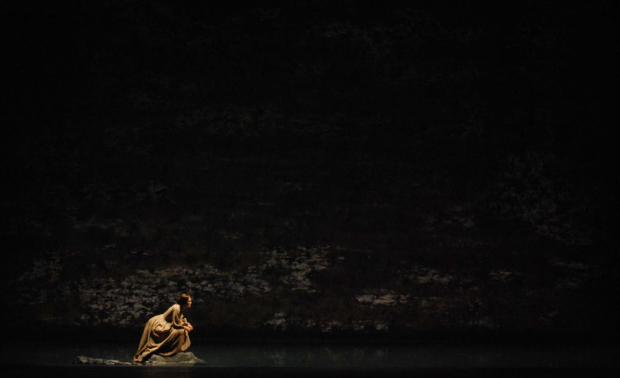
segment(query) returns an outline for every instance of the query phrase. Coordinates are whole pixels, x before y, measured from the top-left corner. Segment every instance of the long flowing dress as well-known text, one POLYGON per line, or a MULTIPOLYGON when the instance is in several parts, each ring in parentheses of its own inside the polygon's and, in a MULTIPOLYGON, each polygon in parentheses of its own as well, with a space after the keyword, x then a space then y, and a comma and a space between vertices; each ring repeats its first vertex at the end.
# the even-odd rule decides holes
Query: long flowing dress
POLYGON ((157 315, 149 319, 146 325, 142 335, 138 350, 134 357, 134 363, 140 363, 144 362, 150 358, 152 354, 157 354, 163 356, 171 356, 187 350, 191 344, 187 330, 183 328, 187 323, 184 317, 181 313, 181 308, 179 304, 175 304, 168 309, 164 314, 157 315))

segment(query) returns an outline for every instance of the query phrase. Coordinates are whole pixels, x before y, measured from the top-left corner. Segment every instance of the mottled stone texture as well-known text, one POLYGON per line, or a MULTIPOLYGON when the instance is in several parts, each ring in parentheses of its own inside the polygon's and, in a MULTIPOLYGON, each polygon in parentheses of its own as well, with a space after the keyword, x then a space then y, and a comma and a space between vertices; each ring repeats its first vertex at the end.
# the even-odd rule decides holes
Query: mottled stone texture
POLYGON ((116 360, 112 360, 100 358, 96 358, 83 356, 78 356, 73 360, 73 364, 82 365, 132 365, 132 362, 123 362, 116 360))
POLYGON ((299 247, 268 250, 256 254, 253 264, 225 270, 205 263, 129 271, 120 276, 104 278, 91 277, 75 280, 58 278, 55 272, 63 273, 71 258, 61 256, 33 267, 31 271, 11 282, 12 291, 17 294, 8 304, 20 305, 22 316, 33 324, 42 324, 52 328, 93 329, 104 327, 126 338, 134 334, 136 346, 145 321, 171 304, 179 293, 186 292, 194 298, 194 305, 185 316, 196 329, 191 335, 205 338, 267 333, 271 335, 303 334, 314 337, 343 334, 403 336, 409 333, 448 332, 500 333, 505 332, 569 333, 590 332, 597 326, 590 319, 597 309, 590 305, 597 299, 594 294, 578 304, 573 298, 592 292, 601 278, 600 267, 593 263, 579 263, 558 257, 532 266, 514 261, 468 263, 456 266, 428 258, 424 264, 405 259, 394 261, 383 257, 371 250, 355 250, 331 246, 299 247), (546 275, 537 274, 543 268, 546 275))
MULTIPOLYGON (((206 362, 198 358, 191 352, 182 352, 174 355, 166 357, 158 355, 153 355, 144 363, 150 365, 185 365, 202 364, 206 362)), ((73 364, 80 365, 132 365, 132 362, 122 362, 122 361, 82 356, 78 356, 73 360, 73 364)))
POLYGON ((137 341, 147 319, 166 310, 181 292, 196 299, 187 316, 199 337, 228 337, 250 333, 327 335, 345 333, 402 335, 419 332, 605 333, 618 322, 611 309, 618 285, 616 221, 618 212, 615 128, 615 63, 609 47, 615 46, 611 7, 584 1, 577 9, 560 2, 521 2, 514 7, 502 2, 472 8, 468 1, 428 7, 407 2, 303 1, 216 7, 201 1, 109 1, 55 2, 54 7, 16 7, 9 15, 20 24, 10 56, 12 87, 4 90, 14 101, 11 128, 1 139, 0 230, 4 255, 0 267, 1 298, 8 324, 24 324, 33 335, 41 327, 64 335, 70 327, 89 337, 97 327, 137 341))
POLYGON ((198 358, 191 352, 182 352, 169 357, 165 357, 158 355, 153 355, 147 362, 148 364, 159 365, 168 365, 183 364, 181 365, 190 364, 202 364, 206 362, 198 358))

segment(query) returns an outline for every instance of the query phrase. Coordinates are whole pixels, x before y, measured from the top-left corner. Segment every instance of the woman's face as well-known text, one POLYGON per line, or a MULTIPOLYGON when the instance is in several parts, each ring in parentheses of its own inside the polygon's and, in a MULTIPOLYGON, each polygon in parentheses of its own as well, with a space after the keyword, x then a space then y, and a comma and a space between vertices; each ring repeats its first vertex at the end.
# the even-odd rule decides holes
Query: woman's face
POLYGON ((191 308, 192 302, 191 296, 190 298, 189 296, 187 303, 187 307, 190 308, 191 308))

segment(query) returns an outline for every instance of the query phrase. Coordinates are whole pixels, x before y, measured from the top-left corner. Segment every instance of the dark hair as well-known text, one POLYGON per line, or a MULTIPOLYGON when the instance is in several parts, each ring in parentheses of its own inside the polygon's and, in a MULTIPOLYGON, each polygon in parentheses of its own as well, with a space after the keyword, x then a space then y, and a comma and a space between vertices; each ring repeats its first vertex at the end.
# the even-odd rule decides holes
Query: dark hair
POLYGON ((190 296, 186 294, 182 294, 178 297, 177 302, 180 306, 181 305, 187 304, 190 298, 190 296))

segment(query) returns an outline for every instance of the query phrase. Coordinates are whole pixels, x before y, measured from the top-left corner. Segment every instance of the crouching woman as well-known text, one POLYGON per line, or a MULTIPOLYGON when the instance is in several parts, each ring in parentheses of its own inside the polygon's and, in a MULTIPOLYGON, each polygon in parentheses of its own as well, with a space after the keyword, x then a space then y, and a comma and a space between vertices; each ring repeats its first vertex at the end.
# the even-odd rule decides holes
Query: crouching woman
POLYGON ((165 313, 152 317, 145 326, 138 350, 133 359, 135 364, 140 364, 145 362, 154 354, 166 357, 175 355, 175 354, 186 351, 191 345, 189 334, 193 329, 191 325, 185 318, 183 313, 186 309, 191 308, 192 302, 191 297, 186 294, 182 294, 177 300, 177 303, 170 307, 165 313))

